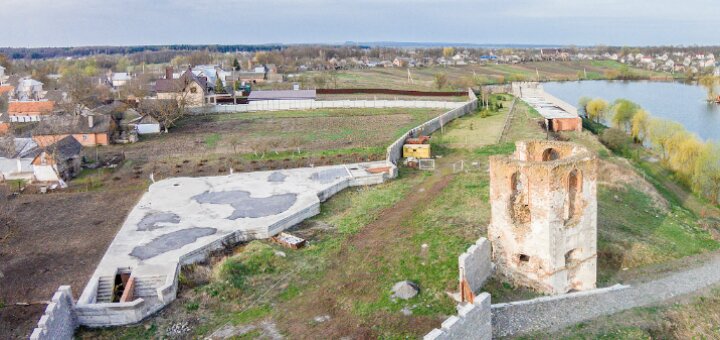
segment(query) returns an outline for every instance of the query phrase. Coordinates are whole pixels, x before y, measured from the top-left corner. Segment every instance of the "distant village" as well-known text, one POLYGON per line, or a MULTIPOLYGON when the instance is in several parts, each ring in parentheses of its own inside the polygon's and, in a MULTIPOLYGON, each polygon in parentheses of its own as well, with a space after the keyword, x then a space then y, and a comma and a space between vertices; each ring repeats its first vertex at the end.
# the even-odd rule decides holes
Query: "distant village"
POLYGON ((716 61, 714 53, 687 50, 637 49, 506 49, 490 50, 457 48, 411 49, 293 47, 269 51, 213 53, 209 51, 187 53, 145 52, 126 56, 106 55, 44 59, 0 59, 0 181, 19 181, 45 183, 50 188, 64 187, 69 179, 77 175, 83 166, 82 148, 108 145, 112 143, 135 143, 143 136, 166 132, 183 116, 198 107, 272 100, 316 100, 315 90, 330 86, 331 80, 319 79, 317 74, 331 74, 339 70, 382 68, 400 68, 459 67, 475 64, 518 64, 539 62, 612 61, 641 69, 677 74, 686 74, 688 79, 700 74, 720 74, 720 62, 716 61), (263 90, 269 84, 286 84, 282 90, 263 90), (307 77, 306 72, 315 72, 314 78, 307 77))

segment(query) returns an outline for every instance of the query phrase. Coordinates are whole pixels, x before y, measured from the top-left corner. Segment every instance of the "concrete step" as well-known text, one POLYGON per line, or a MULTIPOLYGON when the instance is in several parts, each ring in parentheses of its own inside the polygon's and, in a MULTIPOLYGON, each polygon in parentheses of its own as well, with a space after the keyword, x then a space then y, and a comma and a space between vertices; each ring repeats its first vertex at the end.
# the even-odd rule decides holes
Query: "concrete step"
POLYGON ((96 299, 97 303, 108 303, 112 302, 113 293, 114 287, 113 288, 114 282, 114 277, 100 277, 98 280, 98 287, 96 295, 96 299))

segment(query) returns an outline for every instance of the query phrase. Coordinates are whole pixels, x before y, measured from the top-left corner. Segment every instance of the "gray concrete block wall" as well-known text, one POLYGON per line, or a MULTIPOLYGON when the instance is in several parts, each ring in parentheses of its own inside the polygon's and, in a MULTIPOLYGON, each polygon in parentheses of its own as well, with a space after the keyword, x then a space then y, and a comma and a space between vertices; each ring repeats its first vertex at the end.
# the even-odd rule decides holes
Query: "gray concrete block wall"
POLYGON ((460 282, 466 281, 473 293, 479 292, 487 280, 493 273, 493 266, 491 260, 491 244, 486 238, 482 237, 464 253, 460 255, 458 259, 459 265, 459 278, 460 282))
POLYGON ((402 159, 402 148, 407 138, 411 136, 420 135, 428 135, 440 129, 451 121, 468 113, 476 109, 478 100, 473 91, 469 88, 468 93, 471 101, 465 103, 461 106, 453 109, 414 128, 399 138, 387 148, 386 155, 387 161, 395 165, 402 159))
POLYGON ((626 300, 622 295, 631 287, 618 284, 611 287, 561 295, 544 297, 528 300, 492 305, 492 320, 494 337, 504 337, 525 334, 529 332, 547 329, 549 324, 557 328, 574 324, 582 321, 617 312, 624 309, 618 308, 611 302, 618 302, 626 300), (558 313, 548 311, 569 311, 562 314, 561 318, 557 317, 558 313), (607 303, 598 303, 598 301, 610 301, 607 303))
POLYGON ((493 331, 491 305, 491 296, 487 293, 483 293, 477 296, 474 303, 461 306, 458 310, 458 316, 452 316, 443 322, 441 328, 433 330, 424 336, 424 340, 465 340, 467 339, 488 340, 492 339, 493 331))
POLYGON ((52 340, 59 340, 72 339, 74 332, 78 325, 78 322, 74 310, 74 303, 70 286, 60 286, 57 291, 53 296, 51 302, 47 307, 43 315, 38 322, 38 327, 34 329, 30 337, 31 340, 41 340, 45 339, 52 340))

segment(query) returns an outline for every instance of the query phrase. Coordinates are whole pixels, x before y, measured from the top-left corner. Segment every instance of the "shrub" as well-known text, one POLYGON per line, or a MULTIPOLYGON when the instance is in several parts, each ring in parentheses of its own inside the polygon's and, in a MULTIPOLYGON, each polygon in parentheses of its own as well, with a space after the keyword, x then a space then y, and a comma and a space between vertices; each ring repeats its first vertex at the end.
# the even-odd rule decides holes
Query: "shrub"
POLYGON ((234 256, 227 258, 219 267, 218 278, 229 283, 236 288, 241 288, 245 283, 247 278, 250 276, 267 273, 271 273, 275 271, 278 265, 279 260, 271 246, 257 241, 253 241, 247 245, 242 252, 234 256))
POLYGON ((633 142, 631 138, 623 131, 619 129, 615 128, 609 128, 604 130, 600 136, 600 141, 606 146, 614 152, 618 154, 626 156, 630 154, 630 148, 633 142))

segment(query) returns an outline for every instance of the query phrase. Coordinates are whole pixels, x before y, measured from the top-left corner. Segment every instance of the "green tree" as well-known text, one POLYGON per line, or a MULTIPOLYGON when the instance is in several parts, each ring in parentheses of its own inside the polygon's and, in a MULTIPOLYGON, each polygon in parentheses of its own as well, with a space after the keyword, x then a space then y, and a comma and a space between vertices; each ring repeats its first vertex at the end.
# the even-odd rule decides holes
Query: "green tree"
POLYGON ((695 165, 695 169, 693 179, 693 186, 697 192, 702 194, 709 199, 710 199, 713 204, 718 204, 718 195, 720 191, 720 145, 713 143, 707 143, 702 149, 698 156, 695 165))
POLYGON ((215 93, 220 94, 225 94, 226 92, 221 79, 219 78, 217 78, 215 82, 215 93))
POLYGON ((241 66, 237 58, 234 58, 233 63, 233 68, 235 71, 239 71, 241 68, 241 66))
POLYGON ((631 136, 635 143, 641 144, 645 139, 647 135, 649 120, 650 116, 648 112, 642 109, 638 109, 633 116, 631 123, 631 136))
POLYGON ((691 184, 691 181, 694 175, 695 165, 700 155, 704 148, 704 143, 699 140, 694 136, 687 133, 682 133, 674 136, 670 144, 672 148, 670 153, 669 164, 670 168, 676 172, 676 176, 687 184, 691 184))
POLYGON ((587 104, 593 99, 588 97, 583 96, 583 97, 580 98, 578 102, 579 109, 586 114, 587 114, 587 104))
POLYGON ((663 119, 651 119, 649 124, 648 135, 649 140, 659 153, 663 161, 667 162, 669 156, 669 151, 674 149, 672 144, 676 139, 672 138, 678 134, 684 133, 685 131, 684 127, 679 123, 663 119))
POLYGON ((629 130, 634 114, 641 108, 637 104, 633 102, 626 99, 619 99, 614 102, 613 107, 613 113, 612 122, 615 127, 625 130, 626 132, 630 132, 629 130))
POLYGON ((716 99, 717 91, 716 93, 717 78, 711 74, 707 74, 699 78, 698 83, 706 89, 707 93, 707 100, 712 101, 716 99))
POLYGON ((434 76, 434 81, 436 86, 438 90, 442 89, 447 85, 448 81, 447 75, 444 73, 436 73, 434 76))
POLYGON ((599 123, 605 116, 609 107, 609 105, 607 101, 597 98, 599 99, 594 99, 588 102, 586 106, 586 111, 588 118, 595 121, 599 123))

